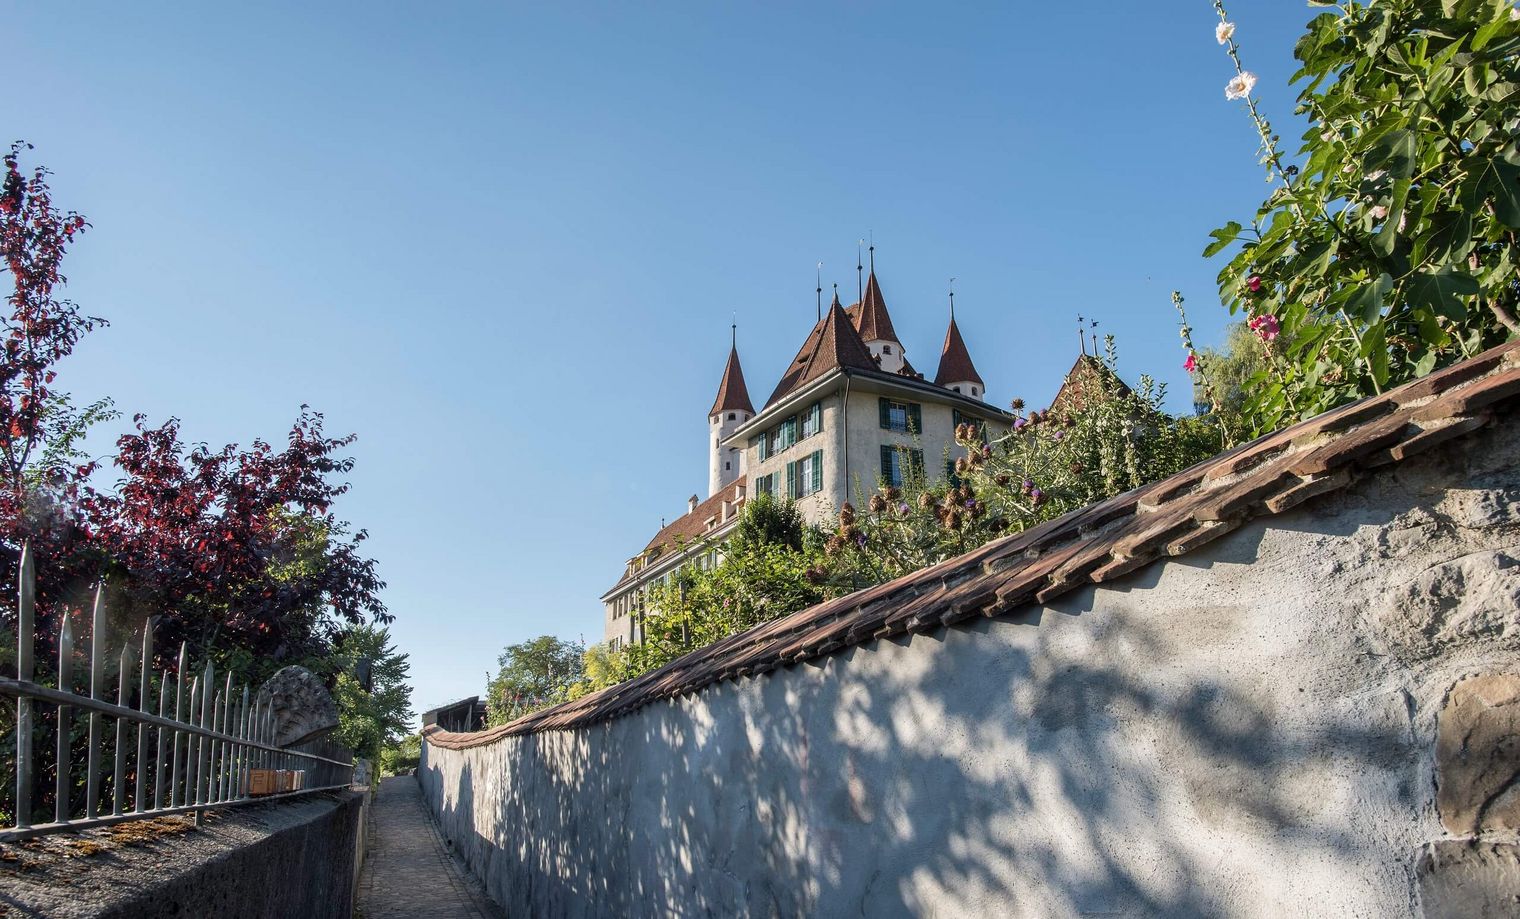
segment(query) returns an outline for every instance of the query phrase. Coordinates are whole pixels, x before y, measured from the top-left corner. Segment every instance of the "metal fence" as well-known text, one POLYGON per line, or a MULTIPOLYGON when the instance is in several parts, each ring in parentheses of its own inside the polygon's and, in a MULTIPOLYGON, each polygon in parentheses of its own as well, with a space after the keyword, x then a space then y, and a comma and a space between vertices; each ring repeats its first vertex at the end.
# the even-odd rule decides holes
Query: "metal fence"
POLYGON ((287 748, 274 745, 276 724, 269 700, 251 699, 248 686, 234 687, 229 673, 217 687, 211 663, 186 681, 191 668, 182 644, 175 673, 159 670, 154 700, 152 622, 143 627, 139 662, 134 664, 134 641, 121 647, 114 701, 109 700, 106 608, 103 589, 97 591, 91 615, 89 697, 70 692, 77 638, 66 615, 58 639, 57 689, 35 683, 35 574, 31 548, 24 549, 20 563, 17 617, 17 678, 0 677, 0 695, 16 697, 14 826, 0 830, 0 842, 163 815, 193 813, 198 823, 205 809, 348 787, 353 775, 352 755, 327 740, 287 748), (57 707, 52 814, 34 814, 38 761, 34 747, 34 707, 38 702, 57 707), (250 782, 255 770, 302 771, 300 789, 253 796, 250 782), (83 800, 77 794, 74 730, 77 719, 87 719, 83 800))

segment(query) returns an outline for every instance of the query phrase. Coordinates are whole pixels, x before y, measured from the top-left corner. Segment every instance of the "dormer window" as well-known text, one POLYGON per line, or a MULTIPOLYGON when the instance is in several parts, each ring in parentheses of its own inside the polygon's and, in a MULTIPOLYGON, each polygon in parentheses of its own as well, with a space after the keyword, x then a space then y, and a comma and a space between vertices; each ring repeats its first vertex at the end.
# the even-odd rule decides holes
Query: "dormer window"
POLYGON ((979 395, 978 390, 976 386, 972 386, 971 391, 971 395, 975 396, 979 395))
POLYGON ((883 345, 883 354, 892 354, 892 349, 890 345, 883 345))
POLYGON ((730 412, 728 415, 728 421, 732 421, 736 419, 736 413, 730 412))
POLYGON ((961 393, 961 390, 959 386, 954 386, 953 389, 957 394, 961 393))

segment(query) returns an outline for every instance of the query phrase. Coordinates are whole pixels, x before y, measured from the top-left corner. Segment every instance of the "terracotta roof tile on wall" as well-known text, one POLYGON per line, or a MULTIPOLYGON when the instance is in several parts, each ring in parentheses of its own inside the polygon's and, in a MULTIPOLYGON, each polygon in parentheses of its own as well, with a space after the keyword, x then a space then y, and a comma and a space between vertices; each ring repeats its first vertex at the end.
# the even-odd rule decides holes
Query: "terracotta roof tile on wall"
POLYGON ((953 315, 950 320, 942 350, 938 371, 934 380, 937 385, 945 385, 956 382, 972 382, 985 387, 975 368, 953 315))
POLYGON ((767 408, 793 391, 835 369, 842 367, 871 370, 878 370, 878 365, 841 306, 836 292, 833 302, 824 317, 813 329, 767 402, 767 408))
POLYGON ((732 347, 713 407, 708 416, 727 411, 744 411, 754 415, 754 410, 748 393, 736 348, 732 347))
POLYGON ((1471 435, 1497 418, 1515 419, 1520 401, 1520 341, 1493 350, 1376 397, 1350 404, 1234 449, 1163 480, 1079 510, 898 579, 793 613, 686 655, 650 674, 474 735, 428 731, 429 743, 457 749, 484 744, 508 735, 578 727, 612 719, 658 701, 693 693, 715 683, 763 673, 879 638, 928 631, 979 616, 1001 616, 1030 604, 1046 604, 1071 591, 1113 580, 1159 560, 1188 553, 1252 520, 1285 512, 1306 500, 1345 488, 1374 469, 1399 462, 1437 445, 1471 435))

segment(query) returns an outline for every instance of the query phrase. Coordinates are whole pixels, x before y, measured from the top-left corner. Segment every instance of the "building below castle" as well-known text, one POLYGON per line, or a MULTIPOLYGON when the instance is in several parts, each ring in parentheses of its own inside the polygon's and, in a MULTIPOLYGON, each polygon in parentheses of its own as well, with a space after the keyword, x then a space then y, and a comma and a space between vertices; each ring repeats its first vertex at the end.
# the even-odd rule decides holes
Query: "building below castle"
POLYGON ((945 478, 964 449, 955 444, 954 430, 960 423, 976 423, 993 438, 1007 432, 1014 419, 1008 412, 986 403, 985 383, 977 372, 952 311, 933 380, 915 370, 896 334, 873 267, 858 303, 843 308, 836 293, 759 412, 751 402, 735 344, 731 349, 708 420, 709 478, 707 499, 689 498, 687 513, 662 528, 628 563, 619 581, 604 595, 606 641, 615 645, 639 642, 648 593, 686 565, 714 566, 746 500, 761 493, 792 500, 809 522, 828 525, 845 502, 861 501, 881 485, 900 485, 918 470, 929 481, 945 478))

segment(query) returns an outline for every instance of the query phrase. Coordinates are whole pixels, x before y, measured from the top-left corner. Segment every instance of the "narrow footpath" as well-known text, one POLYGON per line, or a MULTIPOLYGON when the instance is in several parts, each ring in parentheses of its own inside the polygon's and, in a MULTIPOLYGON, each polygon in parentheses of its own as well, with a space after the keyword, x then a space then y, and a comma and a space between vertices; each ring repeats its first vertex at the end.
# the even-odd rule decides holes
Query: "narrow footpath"
POLYGON ((487 897, 479 884, 449 852, 428 812, 415 776, 399 776, 383 779, 371 809, 370 841, 360 881, 357 919, 504 919, 504 913, 487 897))

